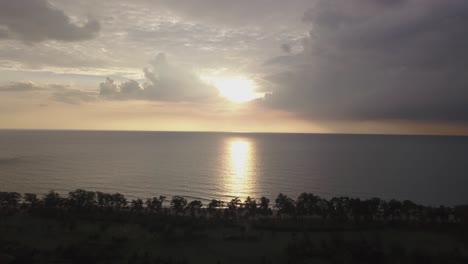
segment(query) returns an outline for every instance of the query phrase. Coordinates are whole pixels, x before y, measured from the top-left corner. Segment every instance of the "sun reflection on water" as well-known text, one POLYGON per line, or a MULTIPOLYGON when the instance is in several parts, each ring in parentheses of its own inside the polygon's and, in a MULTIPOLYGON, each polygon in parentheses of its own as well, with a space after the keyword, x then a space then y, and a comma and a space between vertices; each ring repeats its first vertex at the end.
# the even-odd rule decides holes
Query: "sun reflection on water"
POLYGON ((227 141, 226 146, 226 151, 227 157, 225 160, 226 171, 227 173, 225 183, 226 181, 226 195, 233 197, 243 197, 250 194, 254 184, 254 176, 253 169, 254 165, 253 144, 249 140, 238 138, 227 141))

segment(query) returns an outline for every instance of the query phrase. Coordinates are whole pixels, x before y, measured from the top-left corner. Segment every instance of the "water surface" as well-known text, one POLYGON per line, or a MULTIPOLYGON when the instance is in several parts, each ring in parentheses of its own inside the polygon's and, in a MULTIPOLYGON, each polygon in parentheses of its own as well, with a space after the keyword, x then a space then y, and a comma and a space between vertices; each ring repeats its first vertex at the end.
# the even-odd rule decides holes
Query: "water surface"
POLYGON ((345 195, 352 196, 409 199, 422 203, 435 205, 468 203, 468 137, 404 136, 346 135, 213 133, 76 131, 26 131, 2 130, 0 134, 0 191, 10 191, 44 193, 52 189, 64 193, 77 188, 123 193, 131 197, 141 197, 181 195, 206 201, 213 198, 227 200, 236 195, 244 198, 248 195, 258 197, 265 195, 273 200, 280 191, 295 197, 302 192, 312 192, 325 197, 345 195))

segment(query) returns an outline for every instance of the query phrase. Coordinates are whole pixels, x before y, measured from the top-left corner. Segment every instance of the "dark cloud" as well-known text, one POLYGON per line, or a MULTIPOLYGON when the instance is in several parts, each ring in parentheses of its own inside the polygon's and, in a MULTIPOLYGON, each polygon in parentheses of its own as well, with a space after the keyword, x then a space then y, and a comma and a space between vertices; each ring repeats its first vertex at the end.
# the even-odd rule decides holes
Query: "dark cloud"
POLYGON ((64 41, 78 41, 91 39, 95 37, 100 30, 100 25, 98 21, 92 19, 81 25, 72 22, 69 16, 62 11, 54 7, 46 0, 0 0, 0 37, 7 38, 17 38, 29 43, 43 41, 49 39, 64 41))
POLYGON ((359 120, 377 120, 388 119, 468 122, 468 49, 468 2, 461 0, 444 1, 428 0, 372 1, 322 0, 304 14, 304 21, 311 24, 310 36, 303 44, 305 49, 299 54, 278 57, 268 62, 268 65, 278 65, 289 70, 270 75, 267 79, 274 84, 273 93, 266 97, 265 103, 271 106, 297 112, 312 119, 359 120))
POLYGON ((133 99, 163 101, 205 101, 215 98, 218 93, 216 88, 204 82, 196 75, 187 69, 173 65, 168 62, 164 53, 159 53, 152 63, 152 67, 143 69, 147 81, 141 86, 137 81, 132 80, 119 84, 115 83, 113 79, 107 78, 106 82, 100 84, 100 96, 109 99, 118 99, 120 100, 133 99))

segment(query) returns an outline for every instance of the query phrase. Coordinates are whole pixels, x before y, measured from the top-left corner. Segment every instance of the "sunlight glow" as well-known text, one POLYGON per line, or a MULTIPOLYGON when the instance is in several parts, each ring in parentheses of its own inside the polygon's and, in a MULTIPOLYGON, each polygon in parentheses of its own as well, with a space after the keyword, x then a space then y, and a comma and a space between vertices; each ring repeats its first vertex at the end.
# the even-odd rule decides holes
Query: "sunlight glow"
POLYGON ((255 92, 255 86, 253 81, 242 77, 236 78, 226 78, 218 79, 213 81, 214 86, 219 90, 221 96, 222 96, 233 102, 238 103, 242 103, 250 101, 255 99, 264 97, 264 94, 255 92))
POLYGON ((238 177, 244 177, 246 173, 248 164, 249 156, 249 146, 247 142, 243 141, 235 141, 230 144, 230 151, 232 170, 233 174, 237 176, 238 177))
POLYGON ((252 192, 254 185, 253 165, 254 167, 253 147, 251 142, 247 140, 236 138, 228 141, 226 146, 227 153, 226 166, 227 170, 226 187, 226 194, 230 196, 237 197, 235 196, 243 197, 252 192))

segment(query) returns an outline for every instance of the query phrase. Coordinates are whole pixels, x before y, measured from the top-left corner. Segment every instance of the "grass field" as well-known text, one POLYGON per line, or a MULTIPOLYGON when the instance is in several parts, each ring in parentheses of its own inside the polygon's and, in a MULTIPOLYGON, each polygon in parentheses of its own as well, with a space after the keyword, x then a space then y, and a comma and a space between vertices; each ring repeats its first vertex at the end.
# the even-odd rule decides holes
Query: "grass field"
POLYGON ((343 231, 325 231, 295 228, 278 229, 262 228, 259 223, 215 221, 203 218, 199 219, 179 216, 148 216, 144 214, 131 214, 115 217, 110 217, 105 215, 89 217, 90 213, 63 213, 48 215, 28 215, 21 213, 3 215, 0 219, 0 263, 201 263, 225 264, 232 263, 466 263, 468 252, 466 237, 458 233, 455 227, 425 228, 401 227, 356 228, 343 231))

